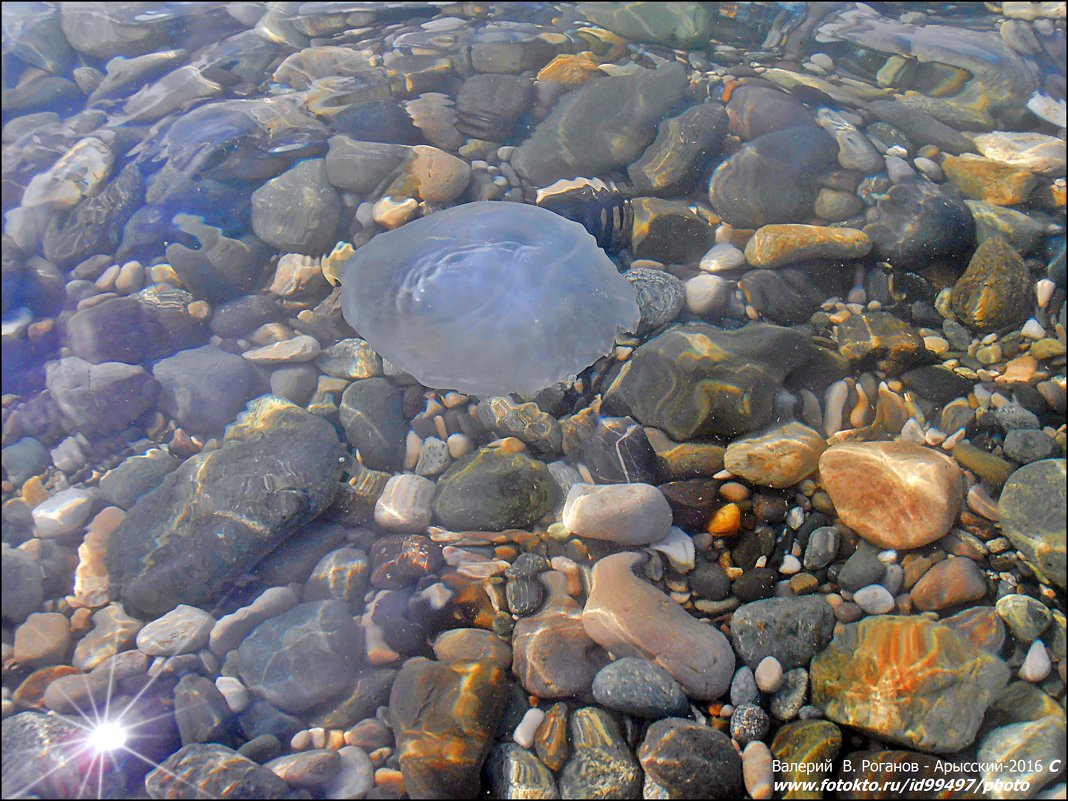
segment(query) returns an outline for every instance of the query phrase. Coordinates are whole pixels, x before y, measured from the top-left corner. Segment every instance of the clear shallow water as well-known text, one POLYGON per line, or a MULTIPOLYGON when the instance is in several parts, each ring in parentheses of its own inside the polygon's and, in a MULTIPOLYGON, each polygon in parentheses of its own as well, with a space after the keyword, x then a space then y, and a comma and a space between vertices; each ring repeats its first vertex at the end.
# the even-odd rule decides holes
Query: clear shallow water
POLYGON ((310 797, 642 797, 767 797, 771 781, 913 778, 954 797, 999 780, 1004 794, 1063 788, 1064 618, 1064 7, 1055 4, 535 4, 7 4, 3 8, 3 694, 4 796, 310 797), (462 229, 427 232, 435 214, 479 201, 540 206, 560 219, 492 210, 462 229))

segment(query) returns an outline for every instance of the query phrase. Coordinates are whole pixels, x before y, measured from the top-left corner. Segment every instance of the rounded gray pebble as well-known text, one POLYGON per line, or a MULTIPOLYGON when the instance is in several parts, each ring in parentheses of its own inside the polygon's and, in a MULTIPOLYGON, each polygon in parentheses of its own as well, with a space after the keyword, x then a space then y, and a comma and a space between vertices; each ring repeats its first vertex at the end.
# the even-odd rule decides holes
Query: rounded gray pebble
POLYGON ((735 709, 730 720, 731 737, 743 746, 754 740, 761 740, 768 732, 770 725, 770 720, 766 712, 760 707, 753 703, 745 703, 735 709))
POLYGON ((653 719, 686 715, 689 710, 689 703, 681 686, 663 669, 644 659, 628 657, 616 661, 602 668, 593 679, 592 694, 600 705, 640 718, 653 719))

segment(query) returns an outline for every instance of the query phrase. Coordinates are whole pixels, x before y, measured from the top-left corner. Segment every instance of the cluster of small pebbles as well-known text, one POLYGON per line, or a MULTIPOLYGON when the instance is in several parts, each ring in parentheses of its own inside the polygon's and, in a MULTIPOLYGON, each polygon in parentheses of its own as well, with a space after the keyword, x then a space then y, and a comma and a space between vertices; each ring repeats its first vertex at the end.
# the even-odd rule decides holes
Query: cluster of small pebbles
POLYGON ((204 4, 189 10, 63 3, 4 9, 2 527, 3 778, 5 796, 76 798, 88 783, 106 797, 349 798, 773 798, 787 781, 866 781, 891 794, 890 781, 986 783, 988 797, 1065 797, 1065 149, 1062 3, 963 4, 651 4, 204 4), (641 321, 580 375, 529 395, 475 395, 422 384, 380 354, 343 315, 339 278, 348 259, 377 235, 462 203, 532 203, 584 225, 633 287, 641 321), (88 773, 74 756, 100 720, 121 725, 129 740, 88 773))

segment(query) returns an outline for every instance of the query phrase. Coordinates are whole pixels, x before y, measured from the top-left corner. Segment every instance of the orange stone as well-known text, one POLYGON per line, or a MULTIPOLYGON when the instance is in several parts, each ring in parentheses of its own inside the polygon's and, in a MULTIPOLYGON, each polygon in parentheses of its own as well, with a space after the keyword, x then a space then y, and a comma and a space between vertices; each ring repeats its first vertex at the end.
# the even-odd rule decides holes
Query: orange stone
POLYGON ((995 205, 1010 206, 1025 203, 1038 182, 1037 177, 1030 172, 972 154, 959 156, 947 155, 942 165, 947 178, 958 187, 965 197, 985 201, 995 205))
POLYGON ((819 469, 823 486, 830 496, 841 520, 865 539, 882 548, 911 549, 922 547, 944 536, 956 520, 963 496, 961 471, 954 460, 938 451, 908 442, 848 442, 831 447, 820 458, 819 469))
POLYGON ((931 753, 952 753, 973 744, 986 709, 1009 681, 1010 670, 1002 660, 981 649, 943 623, 918 617, 876 616, 849 625, 811 662, 812 704, 824 710, 827 718, 875 737, 931 753))
POLYGON ((931 567, 919 580, 911 591, 912 604, 919 610, 940 610, 966 602, 981 599, 986 595, 987 587, 984 577, 973 561, 962 557, 952 557, 931 567))
POLYGON ((741 517, 740 507, 734 503, 729 503, 717 510, 709 523, 707 529, 710 534, 722 537, 731 536, 737 533, 740 527, 741 517))

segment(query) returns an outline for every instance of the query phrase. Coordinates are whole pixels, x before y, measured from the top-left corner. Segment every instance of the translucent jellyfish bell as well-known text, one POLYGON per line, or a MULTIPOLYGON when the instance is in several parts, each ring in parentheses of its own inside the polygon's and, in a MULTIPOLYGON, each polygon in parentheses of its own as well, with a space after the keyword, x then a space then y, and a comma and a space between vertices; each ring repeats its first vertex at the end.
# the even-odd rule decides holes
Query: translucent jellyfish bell
POLYGON ((346 261, 341 270, 343 316, 379 354, 429 387, 456 390, 482 396, 514 392, 529 395, 576 374, 612 349, 618 329, 635 331, 640 317, 633 289, 583 226, 537 206, 508 202, 475 202, 445 210, 376 236, 346 261))

